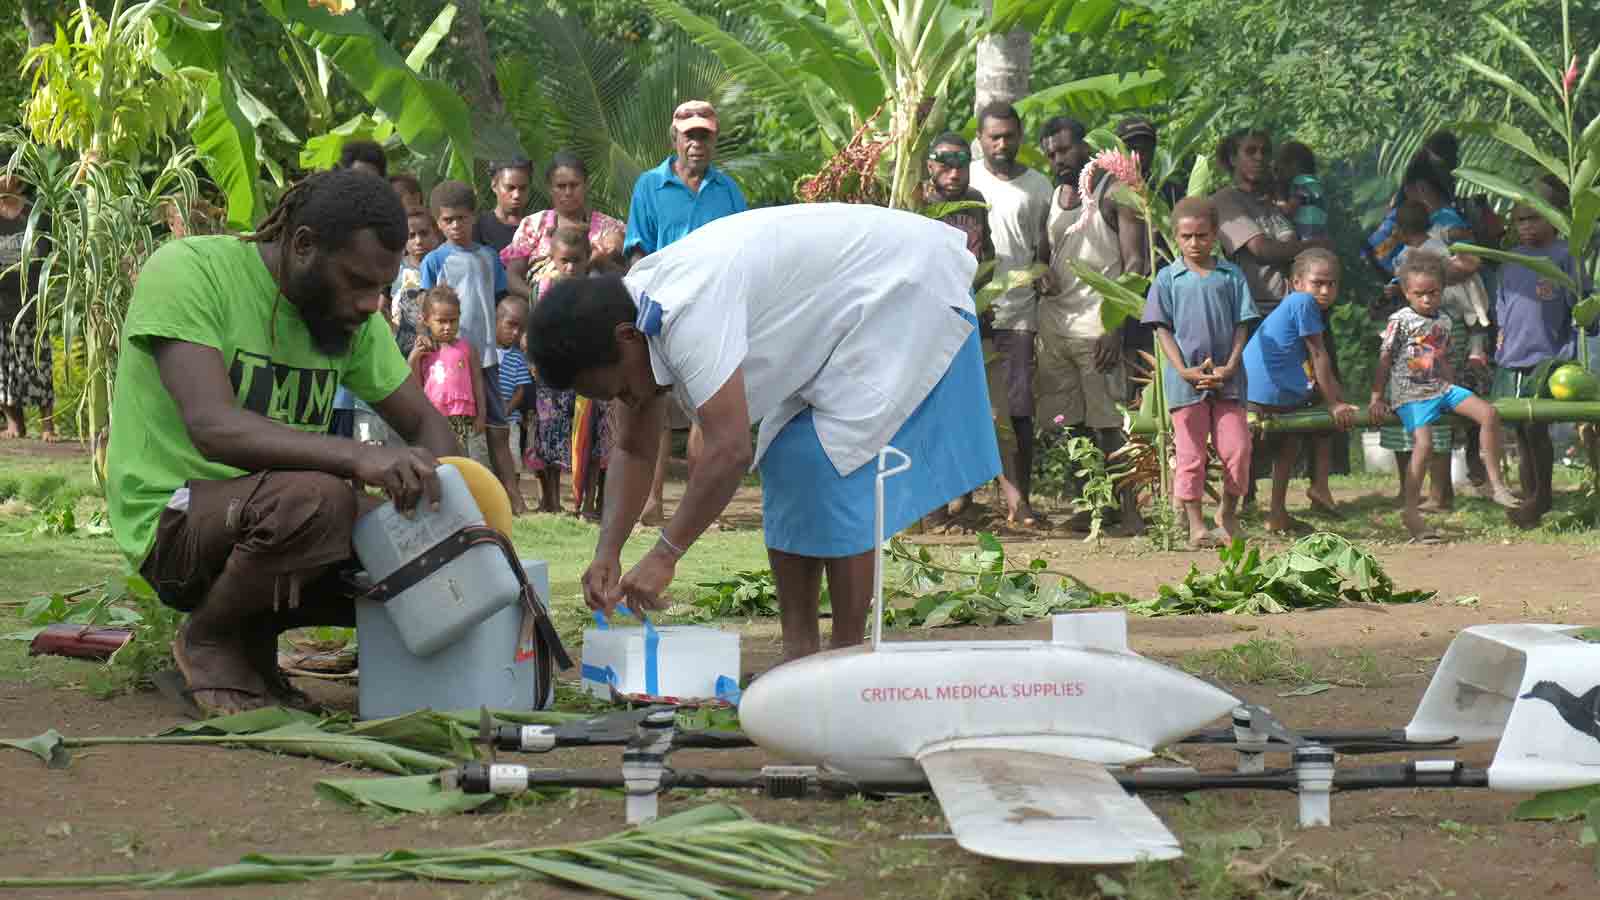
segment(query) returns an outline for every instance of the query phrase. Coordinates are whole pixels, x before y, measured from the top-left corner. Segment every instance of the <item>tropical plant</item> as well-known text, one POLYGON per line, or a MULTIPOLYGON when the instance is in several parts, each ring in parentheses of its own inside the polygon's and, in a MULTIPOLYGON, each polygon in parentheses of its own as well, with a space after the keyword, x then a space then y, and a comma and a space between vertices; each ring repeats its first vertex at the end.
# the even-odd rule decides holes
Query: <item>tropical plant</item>
POLYGON ((796 829, 761 823, 730 806, 708 805, 675 814, 613 836, 543 847, 485 846, 444 849, 396 849, 384 853, 305 856, 250 854, 237 863, 212 869, 49 878, 0 878, 0 889, 29 889, 115 887, 135 889, 272 884, 317 880, 358 881, 419 880, 476 884, 539 880, 586 889, 617 897, 734 899, 757 889, 809 894, 831 876, 822 864, 834 842, 796 829))
MULTIPOLYGON (((685 98, 707 99, 722 112, 723 131, 718 140, 717 165, 737 180, 750 199, 786 200, 794 177, 814 156, 792 152, 752 152, 733 110, 746 108, 732 76, 715 55, 708 55, 681 35, 668 35, 647 60, 626 45, 593 34, 574 18, 540 13, 527 20, 519 54, 501 58, 496 75, 518 137, 533 159, 545 159, 558 149, 573 152, 585 162, 589 172, 588 202, 593 209, 626 219, 633 185, 640 174, 672 153, 669 125, 673 109, 685 98)), ((535 177, 533 187, 536 200, 543 200, 543 179, 535 177)), ((759 38, 741 33, 740 39, 760 47, 759 38)))
POLYGON ((9 151, 5 170, 33 187, 34 196, 17 270, 24 271, 39 266, 38 290, 24 297, 21 314, 37 316, 39 341, 47 340, 51 329, 61 338, 67 358, 83 360, 85 387, 76 413, 80 433, 90 437, 96 484, 104 484, 104 448, 122 329, 138 270, 164 237, 168 211, 175 208, 186 220, 198 197, 195 152, 188 148, 172 151, 152 177, 146 177, 130 162, 115 158, 69 162, 18 130, 0 133, 0 154, 9 151), (42 256, 33 255, 38 238, 46 237, 42 256))
POLYGON ((33 48, 22 58, 21 71, 32 75, 32 92, 23 109, 22 123, 42 144, 73 150, 91 164, 114 157, 133 162, 181 127, 187 112, 199 105, 202 71, 173 65, 159 52, 156 20, 161 17, 186 29, 214 30, 219 26, 186 16, 176 0, 147 0, 127 5, 118 0, 104 18, 85 0, 81 0, 70 18, 70 31, 57 25, 54 41, 33 48))
MULTIPOLYGON (((1480 121, 1457 123, 1458 130, 1485 135, 1525 158, 1547 177, 1559 181, 1569 196, 1568 211, 1547 202, 1535 189, 1501 174, 1471 167, 1456 169, 1456 177, 1540 213, 1566 241, 1572 258, 1579 261, 1580 278, 1574 278, 1545 259, 1467 244, 1456 244, 1452 250, 1518 263, 1565 287, 1573 296, 1584 297, 1584 272, 1592 276, 1596 257, 1591 252, 1600 210, 1600 114, 1583 126, 1578 120, 1580 105, 1600 65, 1600 45, 1591 52, 1580 74, 1579 55, 1572 43, 1569 0, 1563 0, 1561 61, 1553 66, 1526 41, 1494 17, 1484 16, 1484 21, 1518 50, 1549 87, 1549 93, 1526 86, 1509 75, 1466 53, 1456 54, 1457 62, 1506 92, 1555 136, 1560 148, 1555 154, 1544 149, 1549 145, 1506 121, 1480 121)), ((1600 315, 1600 294, 1582 298, 1573 312, 1577 324, 1587 329, 1600 315)), ((1580 357, 1588 367, 1587 341, 1579 341, 1580 357)))

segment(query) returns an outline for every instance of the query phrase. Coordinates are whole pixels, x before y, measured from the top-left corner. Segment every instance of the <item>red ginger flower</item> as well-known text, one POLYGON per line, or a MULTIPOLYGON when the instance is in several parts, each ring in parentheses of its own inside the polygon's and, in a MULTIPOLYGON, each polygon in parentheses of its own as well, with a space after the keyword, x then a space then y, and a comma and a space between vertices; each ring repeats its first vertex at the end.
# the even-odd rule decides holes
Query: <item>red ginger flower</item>
POLYGON ((1089 202, 1093 195, 1093 171, 1097 168, 1142 196, 1146 188, 1137 152, 1124 153, 1116 150, 1108 149, 1097 154, 1082 168, 1079 178, 1078 191, 1086 209, 1067 230, 1066 234, 1073 234, 1086 227, 1091 218, 1099 214, 1099 203, 1089 202))

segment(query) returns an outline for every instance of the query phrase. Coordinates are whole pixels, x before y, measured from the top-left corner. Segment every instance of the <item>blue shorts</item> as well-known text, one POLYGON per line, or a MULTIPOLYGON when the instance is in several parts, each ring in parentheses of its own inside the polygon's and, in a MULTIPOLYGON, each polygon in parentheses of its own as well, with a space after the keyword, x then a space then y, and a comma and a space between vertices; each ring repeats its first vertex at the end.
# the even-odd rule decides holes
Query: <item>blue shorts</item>
POLYGON ((483 366, 482 375, 484 380, 485 420, 486 427, 495 427, 504 428, 508 426, 508 421, 504 403, 498 390, 499 378, 499 365, 483 366))
MULTIPOLYGON (((913 458, 912 468, 885 483, 885 538, 890 537, 938 507, 985 484, 1000 474, 1000 458, 993 428, 978 329, 974 329, 937 384, 888 442, 913 458)), ((797 555, 824 558, 851 556, 874 549, 876 460, 871 460, 841 477, 822 447, 815 428, 812 411, 808 408, 789 421, 772 441, 760 463, 763 497, 763 523, 767 547, 797 555)), ((971 320, 964 311, 954 311, 971 320)))
POLYGON ((1456 385, 1451 385, 1444 393, 1434 398, 1403 404, 1394 411, 1405 428, 1409 432, 1431 425, 1447 413, 1454 410, 1460 403, 1474 396, 1472 392, 1456 385))

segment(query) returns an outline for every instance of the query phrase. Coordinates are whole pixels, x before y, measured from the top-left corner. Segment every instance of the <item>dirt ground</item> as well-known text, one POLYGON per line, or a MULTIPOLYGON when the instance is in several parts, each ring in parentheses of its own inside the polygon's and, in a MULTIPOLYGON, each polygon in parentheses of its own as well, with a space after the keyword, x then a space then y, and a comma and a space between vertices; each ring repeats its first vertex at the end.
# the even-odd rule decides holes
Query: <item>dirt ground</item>
MULTIPOLYGON (((246 852, 322 853, 468 845, 504 838, 536 846, 604 835, 623 827, 621 797, 590 791, 497 815, 380 817, 351 811, 315 797, 313 784, 340 771, 322 763, 241 750, 114 746, 78 752, 70 769, 49 772, 26 753, 0 752, 0 874, 35 876, 208 866, 233 862, 246 852)), ((1432 546, 1372 546, 1398 587, 1437 590, 1434 601, 1410 607, 1356 607, 1262 618, 1200 617, 1129 621, 1133 647, 1148 656, 1193 667, 1198 654, 1262 637, 1292 649, 1296 666, 1334 689, 1313 696, 1281 698, 1289 683, 1221 684, 1243 698, 1270 706, 1290 725, 1333 728, 1400 727, 1408 721, 1444 649, 1460 628, 1483 622, 1595 622, 1600 616, 1586 571, 1593 555, 1583 546, 1508 541, 1432 546)), ((1188 868, 1170 897, 1600 897, 1592 848, 1579 848, 1576 824, 1516 823, 1509 816, 1520 796, 1477 791, 1369 791, 1335 796, 1331 829, 1298 830, 1293 795, 1256 792, 1151 799, 1151 805, 1187 842, 1248 827, 1263 835, 1264 846, 1240 852, 1235 862, 1270 862, 1268 878, 1237 875, 1226 889, 1201 884, 1198 864, 1188 868)), ((971 857, 947 840, 906 839, 946 831, 936 805, 924 798, 790 802, 712 791, 764 820, 806 827, 845 842, 835 857, 841 877, 818 892, 823 897, 1094 897, 1094 873, 1136 883, 1141 874, 1127 869, 1093 873, 1009 865, 971 857)), ((74 686, 0 682, 0 732, 20 738, 54 728, 68 735, 143 734, 176 725, 181 717, 155 693, 98 702, 74 686)), ((1212 554, 1150 551, 1147 544, 1113 538, 1097 551, 1074 535, 1006 537, 1013 553, 1046 556, 1094 586, 1148 597, 1160 583, 1180 580, 1191 564, 1215 565, 1212 554)), ((534 897, 581 895, 535 881, 496 887, 419 884, 321 884, 226 889, 212 894, 231 897, 534 897)), ((776 627, 765 622, 745 630, 744 666, 754 673, 776 664, 776 627)), ((1046 638, 1048 623, 937 632, 939 638, 1046 638)), ((677 765, 756 766, 767 761, 758 751, 676 754, 677 765)), ((565 751, 531 760, 532 764, 592 766, 618 763, 615 751, 565 751)), ((755 491, 745 489, 725 520, 729 527, 759 527, 755 491)), ((354 709, 353 687, 301 682, 330 705, 354 709)), ((1223 769, 1232 763, 1227 752, 1180 750, 1184 761, 1223 769)), ((1493 747, 1471 747, 1458 755, 1469 764, 1487 764, 1493 747)), ((705 801, 705 795, 674 795, 663 804, 666 812, 705 801)), ((970 545, 968 536, 936 536, 919 540, 970 545)), ((35 892, 27 896, 82 896, 72 892, 35 892)))

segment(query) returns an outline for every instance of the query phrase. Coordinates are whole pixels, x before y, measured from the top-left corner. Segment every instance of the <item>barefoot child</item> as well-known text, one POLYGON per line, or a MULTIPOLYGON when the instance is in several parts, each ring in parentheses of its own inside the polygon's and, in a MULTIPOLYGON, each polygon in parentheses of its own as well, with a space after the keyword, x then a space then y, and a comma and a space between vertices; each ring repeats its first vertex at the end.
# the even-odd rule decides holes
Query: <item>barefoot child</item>
MULTIPOLYGON (((1304 409, 1321 399, 1341 430, 1354 424, 1357 408, 1343 400, 1341 387, 1333 369, 1329 345, 1324 336, 1323 312, 1336 301, 1340 282, 1340 266, 1336 254, 1321 247, 1302 251, 1294 260, 1291 276, 1293 291, 1268 315, 1247 344, 1244 355, 1249 405, 1266 415, 1304 409), (1311 378, 1307 378, 1306 363, 1310 362, 1311 378)), ((1274 447, 1271 502, 1266 524, 1268 531, 1294 532, 1300 524, 1289 516, 1286 506, 1287 487, 1302 441, 1296 434, 1279 434, 1268 444, 1274 447)), ((1318 452, 1314 457, 1309 499, 1328 507, 1334 506, 1328 482, 1331 462, 1328 454, 1318 452)))
POLYGON ((1244 378, 1241 361, 1249 321, 1260 318, 1242 271, 1234 264, 1213 258, 1218 222, 1216 207, 1207 199, 1189 196, 1178 203, 1172 215, 1182 258, 1162 269, 1152 285, 1142 319, 1145 324, 1154 326, 1167 363, 1162 383, 1175 428, 1177 467, 1175 494, 1187 513, 1191 547, 1217 546, 1218 536, 1207 531, 1200 506, 1207 463, 1207 437, 1214 445, 1223 465, 1224 495, 1215 521, 1223 539, 1230 541, 1238 534, 1237 506, 1247 487, 1250 459, 1250 434, 1244 407, 1244 378))
POLYGON ((520 490, 520 475, 515 468, 521 459, 522 405, 532 381, 521 347, 523 334, 529 310, 527 302, 513 293, 499 300, 496 324, 497 355, 499 359, 498 382, 492 387, 498 391, 507 413, 513 463, 513 470, 505 484, 515 516, 525 514, 528 510, 520 490))
MULTIPOLYGON (((1495 314, 1500 330, 1494 362, 1498 368, 1494 393, 1498 396, 1522 398, 1534 396, 1540 384, 1533 374, 1540 364, 1553 359, 1574 359, 1579 338, 1573 319, 1573 308, 1579 298, 1561 284, 1529 268, 1509 262, 1502 267, 1495 314)), ((1515 426, 1519 450, 1519 481, 1529 504, 1512 518, 1521 527, 1533 527, 1553 505, 1552 481, 1554 453, 1548 424, 1527 423, 1515 426)), ((1543 258, 1588 289, 1578 264, 1551 224, 1534 208, 1520 203, 1512 208, 1511 218, 1519 239, 1516 253, 1543 258)), ((1542 181, 1534 188, 1552 207, 1566 209, 1565 191, 1542 181)))
POLYGON ((461 304, 453 289, 442 285, 427 290, 422 299, 422 327, 408 361, 427 398, 446 419, 470 457, 481 462, 486 458, 484 382, 477 352, 470 341, 458 335, 461 315, 461 304))
POLYGON ((1449 357, 1451 318, 1442 309, 1446 264, 1441 256, 1421 249, 1408 253, 1395 272, 1408 305, 1390 316, 1383 340, 1371 400, 1371 415, 1376 419, 1386 418, 1392 411, 1411 435, 1413 447, 1405 490, 1404 524, 1415 542, 1440 543, 1439 536, 1427 528, 1419 509, 1421 483, 1431 461, 1433 424, 1452 410, 1478 424, 1483 457, 1496 503, 1509 508, 1518 504, 1501 479, 1500 418, 1494 407, 1453 382, 1449 357))

